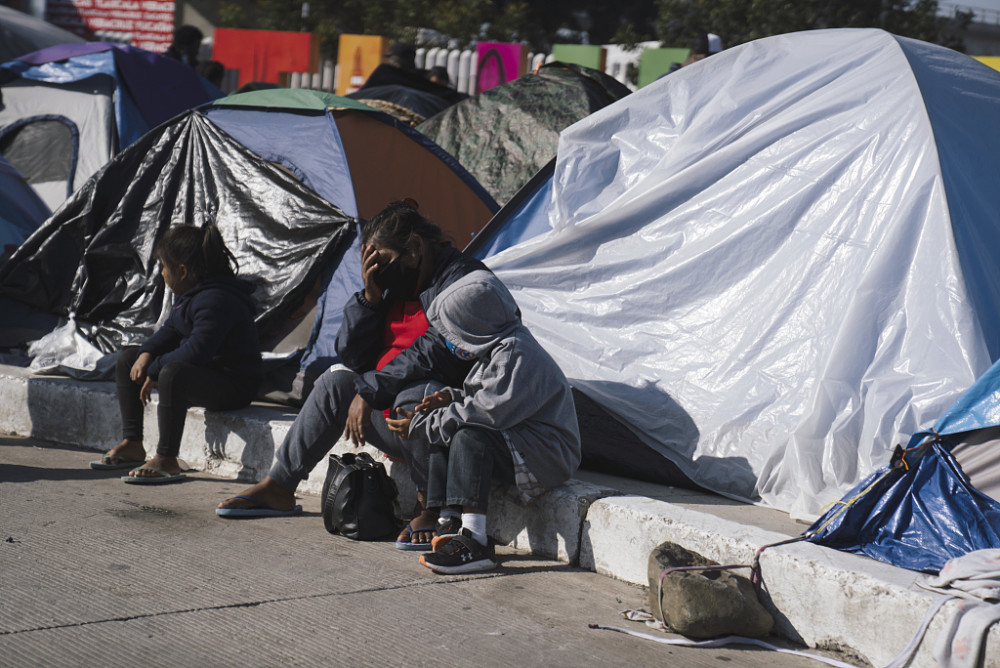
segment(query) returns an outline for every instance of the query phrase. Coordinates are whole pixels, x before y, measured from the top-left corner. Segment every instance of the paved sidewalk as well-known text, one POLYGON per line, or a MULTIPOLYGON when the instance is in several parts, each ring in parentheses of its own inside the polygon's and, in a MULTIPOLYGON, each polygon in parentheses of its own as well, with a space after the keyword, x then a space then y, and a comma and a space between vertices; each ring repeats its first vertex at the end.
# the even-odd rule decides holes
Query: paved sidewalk
POLYGON ((415 555, 395 550, 391 543, 364 543, 331 536, 322 529, 317 497, 303 496, 303 517, 260 520, 222 520, 213 515, 215 503, 240 489, 237 483, 194 473, 191 481, 159 487, 136 487, 119 482, 120 472, 98 472, 86 468, 94 453, 34 440, 0 437, 0 566, 3 600, 0 610, 0 666, 282 666, 693 666, 776 668, 823 665, 809 659, 746 648, 693 649, 664 646, 614 632, 588 629, 589 623, 646 627, 619 619, 619 610, 645 606, 644 589, 564 564, 505 551, 501 569, 493 574, 439 577, 417 563, 415 555))
MULTIPOLYGON (((491 501, 489 532, 504 546, 542 558, 553 559, 635 585, 645 585, 648 555, 660 542, 671 541, 723 564, 750 564, 759 548, 799 535, 807 526, 778 511, 729 501, 718 496, 581 471, 573 480, 524 507, 497 493, 491 501)), ((760 560, 764 589, 763 602, 776 618, 775 633, 802 646, 839 651, 869 665, 883 666, 904 649, 938 596, 916 586, 924 575, 808 543, 797 543, 766 550, 760 560)), ((0 365, 0 434, 18 434, 102 452, 120 439, 120 421, 112 383, 82 382, 63 377, 33 376, 24 369, 0 365)), ((256 405, 243 410, 225 412, 189 411, 180 454, 204 478, 222 478, 228 495, 263 477, 296 414, 286 407, 256 405)), ((932 652, 936 640, 958 608, 952 601, 935 616, 911 668, 934 667, 932 652)), ((324 461, 299 488, 307 503, 316 503, 325 473, 324 461)), ((403 508, 412 507, 413 491, 404 465, 390 464, 390 473, 401 487, 403 508)), ((1000 668, 1000 625, 993 626, 987 642, 986 668, 1000 668)), ((155 408, 146 410, 147 447, 157 439, 155 408)), ((341 452, 351 447, 343 441, 333 447, 341 452)))

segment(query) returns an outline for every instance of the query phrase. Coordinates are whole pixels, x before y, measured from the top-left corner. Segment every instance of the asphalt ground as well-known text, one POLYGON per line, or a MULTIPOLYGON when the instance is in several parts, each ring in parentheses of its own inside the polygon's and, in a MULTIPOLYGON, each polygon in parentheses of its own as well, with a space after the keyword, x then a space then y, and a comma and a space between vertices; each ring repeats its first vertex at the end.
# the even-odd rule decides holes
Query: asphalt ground
POLYGON ((715 666, 780 667, 823 665, 806 658, 745 647, 693 648, 666 646, 624 634, 588 628, 594 623, 657 633, 620 617, 621 610, 646 608, 646 589, 562 564, 500 549, 501 568, 493 572, 461 576, 438 576, 419 564, 415 554, 396 550, 391 542, 356 542, 324 532, 317 497, 304 496, 302 517, 223 521, 214 514, 216 503, 242 490, 245 485, 192 472, 188 481, 165 486, 138 486, 121 483, 122 471, 104 472, 88 469, 95 453, 21 437, 0 438, 0 666, 623 666, 715 666))

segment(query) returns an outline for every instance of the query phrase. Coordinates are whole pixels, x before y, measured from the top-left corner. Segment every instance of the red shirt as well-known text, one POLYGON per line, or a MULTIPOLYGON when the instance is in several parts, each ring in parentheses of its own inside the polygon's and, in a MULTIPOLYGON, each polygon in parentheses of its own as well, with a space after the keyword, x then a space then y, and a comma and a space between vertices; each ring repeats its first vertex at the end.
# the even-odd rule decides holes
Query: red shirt
POLYGON ((390 306, 387 314, 383 340, 386 349, 377 361, 376 370, 381 370, 395 357, 413 344, 415 340, 427 330, 429 325, 419 300, 406 301, 396 300, 390 306))
MULTIPOLYGON (((402 300, 396 300, 390 305, 383 335, 383 342, 386 348, 378 360, 376 366, 376 370, 380 370, 387 365, 390 361, 404 350, 413 344, 415 340, 427 330, 429 325, 419 300, 406 301, 402 300)), ((391 409, 385 409, 383 413, 386 419, 390 418, 391 409)))

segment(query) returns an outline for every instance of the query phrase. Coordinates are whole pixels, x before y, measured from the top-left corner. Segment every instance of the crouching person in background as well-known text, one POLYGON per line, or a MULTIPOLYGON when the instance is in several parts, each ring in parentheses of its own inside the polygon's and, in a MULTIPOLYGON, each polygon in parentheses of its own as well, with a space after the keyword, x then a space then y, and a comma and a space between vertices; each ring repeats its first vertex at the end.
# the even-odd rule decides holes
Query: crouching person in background
POLYGON ((473 271, 440 293, 427 312, 428 320, 445 339, 454 356, 475 362, 462 388, 447 388, 426 397, 413 414, 406 412, 403 419, 389 421, 390 427, 405 437, 426 439, 430 449, 427 495, 427 507, 441 509, 432 552, 421 556, 420 562, 437 573, 450 574, 489 570, 496 566, 495 555, 486 533, 486 515, 492 481, 516 484, 521 499, 525 502, 568 479, 580 464, 581 448, 577 417, 569 383, 558 366, 522 324, 513 296, 496 276, 486 271, 473 271))

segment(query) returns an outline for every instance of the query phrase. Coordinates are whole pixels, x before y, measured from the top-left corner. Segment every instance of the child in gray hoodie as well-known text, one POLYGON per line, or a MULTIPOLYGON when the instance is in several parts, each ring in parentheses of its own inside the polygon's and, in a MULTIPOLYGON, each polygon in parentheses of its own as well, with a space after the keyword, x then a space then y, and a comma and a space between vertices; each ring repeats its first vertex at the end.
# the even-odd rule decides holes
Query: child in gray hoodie
POLYGON ((425 397, 414 413, 404 413, 404 418, 389 421, 391 427, 406 438, 424 438, 431 447, 426 505, 442 509, 433 552, 420 557, 421 563, 439 573, 451 574, 489 570, 497 565, 486 534, 486 514, 492 480, 515 484, 523 502, 567 480, 580 464, 581 448, 576 412, 569 383, 559 367, 522 324, 516 302, 501 281, 490 272, 478 271, 468 274, 441 292, 427 311, 428 322, 445 338, 449 348, 459 358, 476 361, 462 388, 448 388, 425 397))

